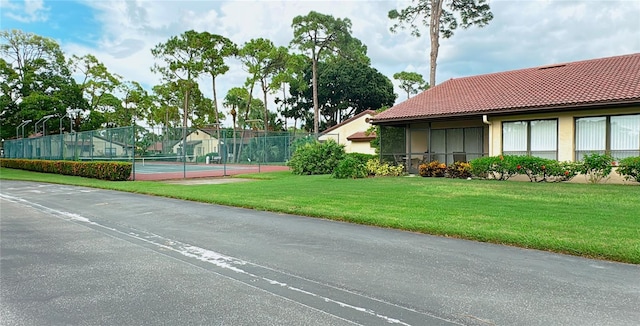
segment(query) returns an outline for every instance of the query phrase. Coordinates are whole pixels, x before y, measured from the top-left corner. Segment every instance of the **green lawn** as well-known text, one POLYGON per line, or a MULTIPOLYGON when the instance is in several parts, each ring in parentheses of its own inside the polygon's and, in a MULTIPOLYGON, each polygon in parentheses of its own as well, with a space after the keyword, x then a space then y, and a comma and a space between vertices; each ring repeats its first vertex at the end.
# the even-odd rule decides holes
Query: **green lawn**
POLYGON ((295 176, 288 172, 266 173, 246 176, 257 180, 252 182, 206 185, 178 185, 159 182, 112 182, 0 168, 0 179, 28 180, 79 185, 163 196, 212 203, 303 215, 420 232, 559 252, 582 256, 640 264, 640 187, 625 185, 556 184, 442 179, 412 177, 345 180, 332 179, 328 176, 295 176))

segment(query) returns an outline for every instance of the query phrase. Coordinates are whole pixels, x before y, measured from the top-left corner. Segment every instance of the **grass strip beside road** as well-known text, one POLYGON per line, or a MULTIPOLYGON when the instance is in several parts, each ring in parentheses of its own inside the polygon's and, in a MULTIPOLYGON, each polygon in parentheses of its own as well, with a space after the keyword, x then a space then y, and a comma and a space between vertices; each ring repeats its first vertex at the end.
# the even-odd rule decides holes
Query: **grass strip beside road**
POLYGON ((167 197, 337 220, 419 232, 570 254, 593 258, 640 264, 640 187, 625 185, 599 185, 564 183, 551 184, 510 181, 506 182, 415 177, 351 179, 333 179, 329 176, 297 176, 287 172, 264 173, 243 176, 260 181, 222 184, 178 185, 161 182, 115 182, 0 168, 0 179, 36 181, 92 187, 167 197))

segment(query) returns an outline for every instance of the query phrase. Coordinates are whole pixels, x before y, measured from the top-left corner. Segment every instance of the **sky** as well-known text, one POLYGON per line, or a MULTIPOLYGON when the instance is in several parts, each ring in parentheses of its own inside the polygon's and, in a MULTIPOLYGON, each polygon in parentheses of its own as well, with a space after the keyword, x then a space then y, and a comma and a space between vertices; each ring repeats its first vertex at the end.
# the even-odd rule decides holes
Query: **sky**
MULTIPOLYGON (((262 1, 252 0, 229 1, 123 0, 0 0, 0 30, 18 29, 57 40, 66 56, 92 54, 105 64, 110 72, 120 75, 125 80, 136 81, 149 88, 160 83, 160 77, 149 70, 155 61, 150 51, 154 46, 191 29, 222 35, 241 45, 254 38, 268 38, 278 46, 287 46, 293 37, 291 24, 294 17, 314 11, 352 20, 352 35, 366 44, 372 66, 395 82, 399 103, 407 97, 392 77, 395 72, 410 71, 422 74, 425 80, 429 80, 429 40, 426 28, 421 38, 412 37, 408 31, 389 32, 392 22, 386 17, 389 10, 406 8, 412 1, 370 0, 331 1, 283 0, 262 1)), ((452 38, 442 39, 438 58, 437 83, 453 78, 640 52, 640 0, 490 0, 490 6, 495 18, 484 28, 457 29, 452 38)), ((248 75, 237 60, 230 60, 230 71, 216 80, 219 101, 230 88, 242 85, 248 75)), ((202 78, 199 86, 207 98, 212 96, 210 80, 202 78)), ((269 103, 270 110, 275 110, 275 104, 269 103)))

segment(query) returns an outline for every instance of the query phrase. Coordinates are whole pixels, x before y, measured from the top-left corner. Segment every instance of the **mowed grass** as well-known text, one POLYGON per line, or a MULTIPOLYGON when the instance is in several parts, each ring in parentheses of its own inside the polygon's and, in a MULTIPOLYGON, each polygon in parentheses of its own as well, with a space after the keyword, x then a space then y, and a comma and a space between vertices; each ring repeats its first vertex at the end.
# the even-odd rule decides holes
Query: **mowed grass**
POLYGON ((0 169, 0 179, 26 180, 86 186, 263 210, 302 215, 405 230, 557 252, 593 258, 640 264, 640 187, 627 185, 552 184, 511 181, 507 182, 411 177, 346 180, 333 179, 328 176, 296 176, 288 172, 267 173, 242 176, 256 180, 252 182, 198 185, 179 185, 160 182, 112 182, 49 174, 42 174, 10 169, 0 169))

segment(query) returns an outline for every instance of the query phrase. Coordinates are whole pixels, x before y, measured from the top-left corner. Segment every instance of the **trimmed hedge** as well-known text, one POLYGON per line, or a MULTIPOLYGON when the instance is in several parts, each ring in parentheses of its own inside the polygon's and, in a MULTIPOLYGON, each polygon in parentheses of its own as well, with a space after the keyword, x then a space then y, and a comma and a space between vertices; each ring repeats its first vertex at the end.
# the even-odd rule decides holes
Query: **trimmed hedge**
POLYGON ((0 166, 8 168, 19 169, 37 172, 61 174, 65 175, 85 177, 113 181, 125 181, 130 178, 132 170, 132 164, 128 162, 102 162, 96 161, 88 162, 66 161, 35 160, 21 159, 0 159, 0 166))

